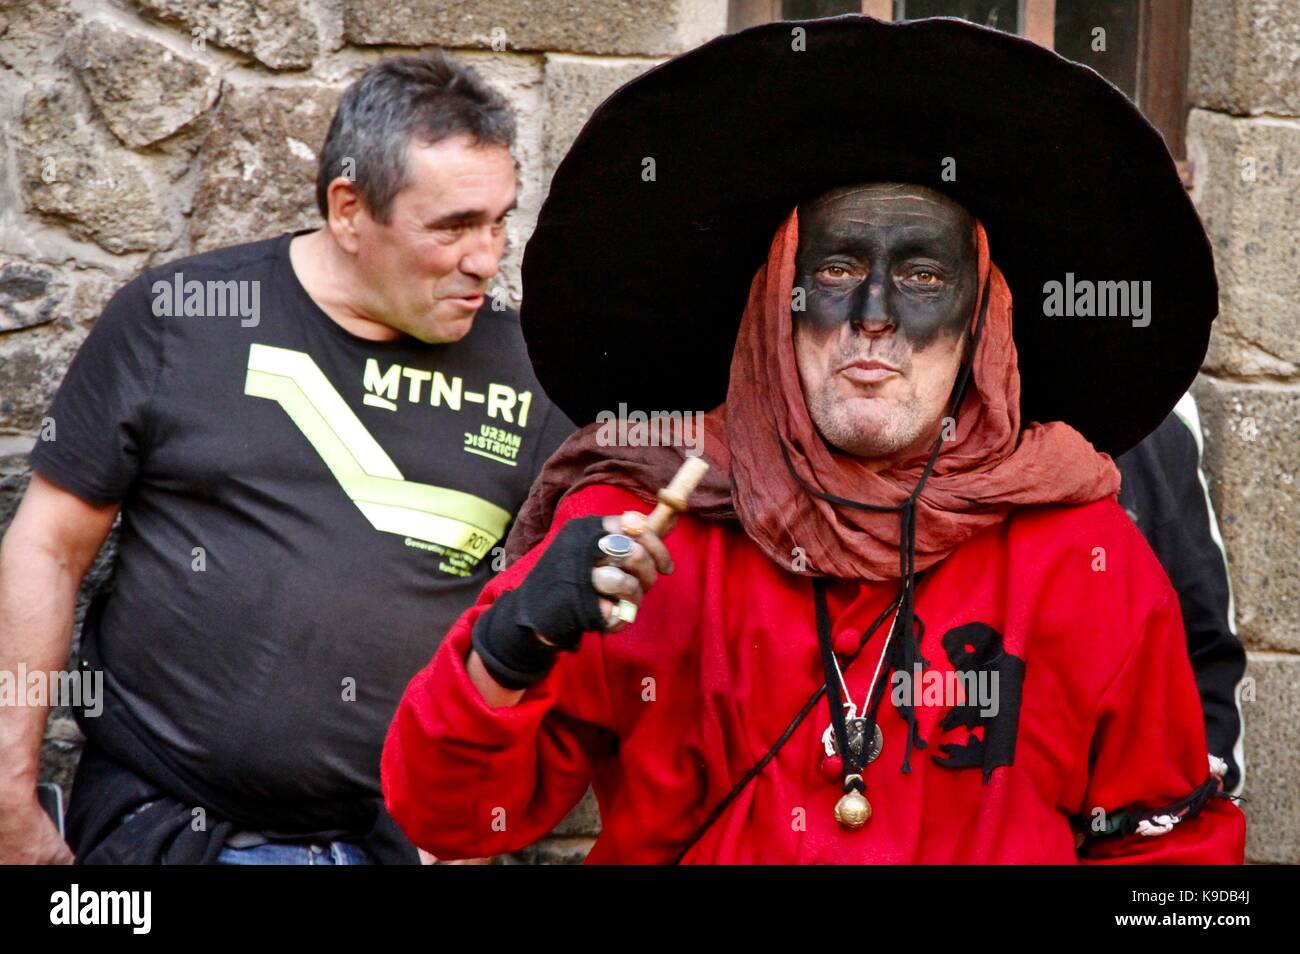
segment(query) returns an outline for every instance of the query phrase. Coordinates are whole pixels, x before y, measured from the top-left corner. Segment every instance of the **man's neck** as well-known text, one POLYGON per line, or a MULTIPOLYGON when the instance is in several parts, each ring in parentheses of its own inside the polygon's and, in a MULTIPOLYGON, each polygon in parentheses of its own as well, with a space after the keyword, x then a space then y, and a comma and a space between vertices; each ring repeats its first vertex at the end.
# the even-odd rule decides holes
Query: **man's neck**
POLYGON ((356 289, 364 287, 355 274, 355 264, 352 258, 342 251, 324 227, 313 232, 294 237, 290 243, 289 254, 291 266, 298 280, 309 295, 328 317, 345 330, 359 338, 376 341, 390 341, 402 336, 400 331, 366 316, 356 301, 356 289))
POLYGON ((939 434, 942 421, 939 421, 923 439, 919 439, 905 450, 886 457, 868 458, 842 449, 832 444, 822 436, 823 443, 835 454, 854 459, 874 473, 878 473, 892 469, 914 459, 922 457, 928 458, 933 449, 934 443, 939 434))

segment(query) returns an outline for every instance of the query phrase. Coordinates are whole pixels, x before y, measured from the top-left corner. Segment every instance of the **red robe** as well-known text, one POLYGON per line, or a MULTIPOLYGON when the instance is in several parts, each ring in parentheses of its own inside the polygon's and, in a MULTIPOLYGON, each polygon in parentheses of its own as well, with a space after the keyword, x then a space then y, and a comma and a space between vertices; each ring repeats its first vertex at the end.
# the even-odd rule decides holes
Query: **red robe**
MULTIPOLYGON (((861 830, 847 831, 832 816, 842 788, 822 773, 827 707, 823 698, 777 755, 683 859, 689 863, 1242 863, 1245 819, 1233 803, 1216 797, 1165 835, 1112 837, 1078 853, 1071 822, 1124 808, 1168 806, 1192 792, 1208 775, 1204 728, 1176 595, 1141 535, 1113 500, 1083 506, 1019 508, 999 525, 979 533, 918 579, 915 611, 924 624, 921 654, 938 674, 955 670, 941 637, 965 623, 984 623, 1002 636, 1004 651, 1024 661, 1023 696, 1013 722, 1014 758, 985 777, 981 767, 944 768, 940 745, 980 739, 986 727, 939 729, 949 705, 916 706, 923 748, 913 748, 910 774, 900 773, 907 726, 887 693, 879 714, 884 750, 863 772, 874 816, 861 830)), ((600 864, 669 862, 713 807, 772 745, 823 680, 810 580, 777 567, 735 525, 685 516, 666 540, 677 567, 647 594, 636 623, 617 635, 590 634, 514 707, 491 709, 470 681, 464 663, 474 622, 501 592, 516 587, 551 537, 495 579, 452 629, 428 666, 412 679, 389 731, 381 763, 387 807, 415 843, 444 859, 514 852, 544 837, 593 785, 604 827, 587 861, 600 864)), ((896 582, 835 583, 828 594, 836 652, 849 651, 898 591, 896 582)), ((570 517, 646 508, 626 491, 596 485, 573 494, 559 507, 551 533, 570 517)), ((845 676, 853 699, 862 700, 875 669, 887 627, 875 634, 845 676)))

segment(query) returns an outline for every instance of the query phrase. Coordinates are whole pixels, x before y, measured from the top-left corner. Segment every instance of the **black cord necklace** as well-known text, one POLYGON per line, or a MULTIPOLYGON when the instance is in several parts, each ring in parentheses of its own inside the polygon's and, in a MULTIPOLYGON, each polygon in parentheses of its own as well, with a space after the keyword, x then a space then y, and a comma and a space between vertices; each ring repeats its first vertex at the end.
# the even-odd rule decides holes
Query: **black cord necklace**
MULTIPOLYGON (((851 699, 840 703, 840 692, 831 690, 838 686, 847 698, 848 691, 843 672, 835 658, 824 577, 814 580, 816 625, 825 677, 826 693, 834 738, 834 748, 840 759, 844 793, 835 806, 835 818, 844 827, 854 829, 862 827, 871 818, 871 807, 866 797, 866 785, 862 775, 863 768, 880 754, 883 742, 876 720, 878 705, 883 693, 877 694, 876 689, 898 619, 895 614, 860 715, 851 699)), ((862 645, 868 641, 885 618, 883 614, 878 623, 863 635, 862 645)))
MULTIPOLYGON (((874 679, 860 724, 855 711, 852 735, 862 737, 856 748, 851 744, 849 720, 839 699, 839 670, 835 664, 824 576, 814 579, 815 613, 825 679, 825 690, 837 746, 842 762, 843 793, 834 810, 837 821, 847 829, 859 829, 871 818, 872 808, 865 796, 866 786, 862 773, 866 763, 871 760, 869 740, 875 741, 878 709, 884 695, 884 683, 874 679)), ((901 585, 897 601, 898 609, 893 626, 900 631, 896 649, 892 638, 881 650, 887 682, 890 670, 912 673, 916 664, 922 661, 915 609, 916 504, 937 462, 943 442, 942 434, 935 440, 926 464, 912 492, 898 505, 870 504, 826 493, 810 486, 796 473, 784 440, 778 441, 786 469, 805 492, 839 506, 876 512, 896 512, 900 513, 899 568, 901 585)), ((950 404, 950 417, 955 419, 972 372, 974 356, 987 316, 990 282, 985 281, 979 314, 968 354, 959 372, 950 404)), ((901 771, 911 773, 910 756, 913 747, 926 748, 926 743, 919 736, 915 707, 908 705, 903 711, 909 727, 901 771)))

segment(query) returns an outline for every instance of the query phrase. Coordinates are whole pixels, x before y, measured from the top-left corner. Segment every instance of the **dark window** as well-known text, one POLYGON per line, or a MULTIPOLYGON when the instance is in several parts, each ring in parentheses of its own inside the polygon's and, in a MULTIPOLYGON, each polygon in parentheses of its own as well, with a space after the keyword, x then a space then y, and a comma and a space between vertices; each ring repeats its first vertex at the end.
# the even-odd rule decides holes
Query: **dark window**
POLYGON ((1019 12, 1020 0, 895 0, 894 20, 912 20, 933 17, 955 17, 1010 33, 1020 33, 1019 12))
POLYGON ((781 4, 781 18, 788 20, 804 20, 862 12, 861 0, 784 0, 781 4))
POLYGON ((1055 50, 1063 56, 1091 67, 1136 101, 1138 96, 1139 12, 1137 0, 1073 0, 1055 5, 1055 50))

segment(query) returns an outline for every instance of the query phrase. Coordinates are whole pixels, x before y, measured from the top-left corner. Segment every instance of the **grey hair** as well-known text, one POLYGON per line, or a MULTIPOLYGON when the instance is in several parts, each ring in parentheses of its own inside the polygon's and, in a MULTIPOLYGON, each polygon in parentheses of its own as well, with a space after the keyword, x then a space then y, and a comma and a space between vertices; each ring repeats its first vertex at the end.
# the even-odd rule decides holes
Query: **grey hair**
POLYGON ((470 67, 456 63, 439 51, 429 55, 393 57, 370 66, 343 94, 321 149, 316 184, 317 205, 323 217, 328 217, 328 186, 341 175, 353 180, 372 217, 382 223, 388 222, 394 197, 408 184, 407 147, 413 140, 427 146, 455 136, 467 135, 476 146, 491 145, 513 148, 515 135, 514 116, 507 102, 470 67))

